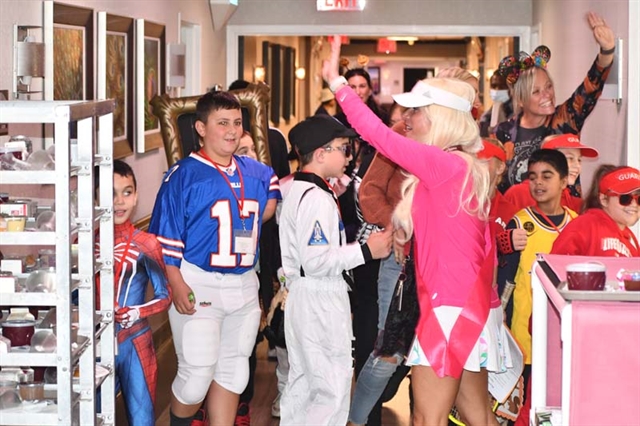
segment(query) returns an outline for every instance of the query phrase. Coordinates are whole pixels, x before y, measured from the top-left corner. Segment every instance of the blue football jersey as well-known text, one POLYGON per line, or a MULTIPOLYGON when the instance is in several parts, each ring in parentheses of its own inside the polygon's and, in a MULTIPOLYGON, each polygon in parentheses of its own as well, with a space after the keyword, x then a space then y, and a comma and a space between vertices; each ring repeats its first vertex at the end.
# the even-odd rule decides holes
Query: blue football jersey
POLYGON ((149 228, 161 244, 166 265, 179 267, 183 258, 204 270, 214 272, 241 274, 254 267, 258 256, 258 242, 264 209, 268 199, 281 199, 278 180, 272 168, 247 157, 234 156, 229 167, 216 166, 195 152, 188 157, 177 162, 165 175, 155 203, 149 228), (252 240, 253 250, 236 250, 236 243, 242 238, 246 244, 248 237, 252 240), (240 210, 242 192, 244 192, 244 202, 240 210))

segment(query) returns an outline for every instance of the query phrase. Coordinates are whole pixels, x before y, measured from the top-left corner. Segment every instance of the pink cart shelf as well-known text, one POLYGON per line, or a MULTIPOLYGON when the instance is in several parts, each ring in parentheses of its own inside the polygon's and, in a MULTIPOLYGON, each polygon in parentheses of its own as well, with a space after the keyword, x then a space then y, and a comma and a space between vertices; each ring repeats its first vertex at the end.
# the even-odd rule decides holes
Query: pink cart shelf
MULTIPOLYGON (((640 425, 640 303, 635 302, 566 300, 556 288, 539 263, 535 262, 532 271, 533 305, 532 362, 532 401, 531 420, 533 425, 536 408, 549 406, 562 407, 562 426, 640 425)), ((620 269, 640 269, 640 258, 624 258, 584 257, 553 255, 541 255, 539 260, 545 260, 561 281, 566 280, 565 269, 567 264, 594 260, 604 263, 607 268, 607 280, 612 282, 620 269)))

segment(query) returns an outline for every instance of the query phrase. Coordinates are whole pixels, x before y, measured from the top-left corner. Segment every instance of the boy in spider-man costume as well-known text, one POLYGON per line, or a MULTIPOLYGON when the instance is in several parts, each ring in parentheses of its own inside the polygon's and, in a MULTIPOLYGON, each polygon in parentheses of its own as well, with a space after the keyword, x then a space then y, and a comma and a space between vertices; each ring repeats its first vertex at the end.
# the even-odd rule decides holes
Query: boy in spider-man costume
POLYGON ((131 426, 155 426, 154 408, 157 377, 157 363, 151 329, 147 317, 167 310, 171 302, 171 296, 167 281, 161 246, 154 235, 135 229, 130 218, 137 202, 137 185, 134 173, 130 166, 118 159, 114 163, 114 196, 113 207, 115 228, 114 233, 114 256, 115 260, 114 277, 116 305, 115 310, 116 330, 118 350, 116 358, 116 391, 121 390, 126 404, 128 421, 131 426), (146 301, 146 291, 149 281, 153 288, 153 300, 146 301))

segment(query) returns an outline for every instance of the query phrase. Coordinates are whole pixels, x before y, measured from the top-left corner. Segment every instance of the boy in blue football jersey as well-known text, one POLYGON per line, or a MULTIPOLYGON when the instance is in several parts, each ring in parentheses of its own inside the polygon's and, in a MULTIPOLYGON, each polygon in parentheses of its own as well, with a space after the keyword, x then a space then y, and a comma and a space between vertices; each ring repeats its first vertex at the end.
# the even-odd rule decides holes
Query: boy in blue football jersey
POLYGON ((258 257, 258 242, 261 223, 273 215, 280 192, 277 178, 271 168, 247 157, 233 156, 242 134, 242 122, 240 104, 234 96, 226 92, 212 92, 204 95, 198 100, 195 127, 200 137, 201 149, 176 163, 166 174, 156 200, 149 230, 156 235, 162 246, 174 303, 169 314, 178 363, 178 371, 172 385, 171 426, 188 426, 206 396, 206 404, 211 424, 233 424, 239 395, 245 388, 248 378, 248 361, 256 338, 261 313, 258 300, 258 279, 253 268, 258 257))

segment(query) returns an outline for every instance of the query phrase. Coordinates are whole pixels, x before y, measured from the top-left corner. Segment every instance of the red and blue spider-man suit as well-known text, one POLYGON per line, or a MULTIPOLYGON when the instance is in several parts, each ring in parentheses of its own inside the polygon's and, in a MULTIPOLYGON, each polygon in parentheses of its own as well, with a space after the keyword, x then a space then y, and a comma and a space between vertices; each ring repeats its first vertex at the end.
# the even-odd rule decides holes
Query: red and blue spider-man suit
POLYGON ((115 272, 114 280, 116 305, 115 314, 118 350, 116 358, 116 393, 121 389, 126 404, 128 421, 131 426, 155 425, 154 407, 157 378, 157 362, 153 342, 152 331, 146 317, 168 310, 171 300, 171 296, 167 281, 161 246, 154 235, 135 229, 129 220, 123 224, 115 226, 114 244, 115 272), (147 302, 145 297, 148 281, 153 285, 153 299, 147 302))

